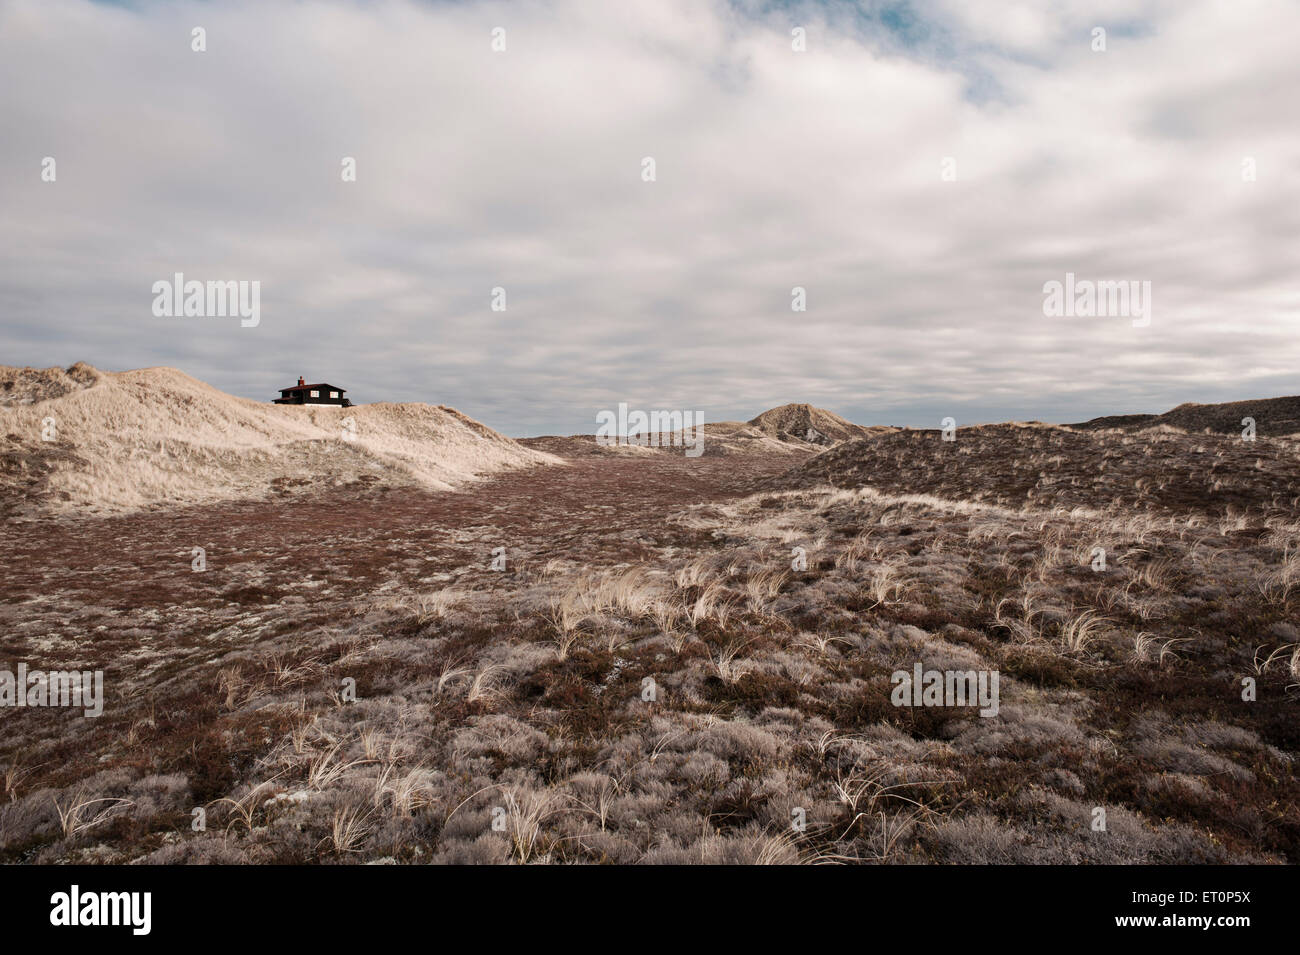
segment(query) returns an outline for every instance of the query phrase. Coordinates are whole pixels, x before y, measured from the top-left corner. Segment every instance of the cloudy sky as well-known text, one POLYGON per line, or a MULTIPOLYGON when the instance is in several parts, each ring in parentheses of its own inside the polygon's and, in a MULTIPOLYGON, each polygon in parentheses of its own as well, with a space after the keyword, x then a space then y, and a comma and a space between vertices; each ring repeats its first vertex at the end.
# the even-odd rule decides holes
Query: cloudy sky
POLYGON ((950 414, 961 424, 1010 418, 1073 421, 1099 414, 1300 392, 1300 3, 1289 0, 1124 0, 778 3, 665 0, 519 2, 108 3, 0 0, 0 363, 47 366, 83 360, 110 370, 169 364, 242 397, 268 399, 300 374, 348 387, 355 400, 447 403, 509 434, 592 432, 597 411, 617 406, 700 410, 708 421, 747 417, 776 404, 807 400, 861 422, 933 426, 950 414), (261 325, 242 329, 237 318, 156 318, 151 285, 180 271, 189 279, 260 281, 261 325), (1043 285, 1069 272, 1081 279, 1151 282, 1151 325, 1113 316, 1045 317, 1043 285), (806 288, 807 311, 791 311, 793 287, 806 288), (342 157, 356 158, 356 182, 342 181, 342 157), (506 289, 506 311, 491 310, 493 288, 506 289), (44 157, 56 159, 56 181, 42 181, 44 157), (192 50, 193 28, 205 30, 206 52, 192 50), (505 51, 493 51, 493 29, 504 29, 505 51))

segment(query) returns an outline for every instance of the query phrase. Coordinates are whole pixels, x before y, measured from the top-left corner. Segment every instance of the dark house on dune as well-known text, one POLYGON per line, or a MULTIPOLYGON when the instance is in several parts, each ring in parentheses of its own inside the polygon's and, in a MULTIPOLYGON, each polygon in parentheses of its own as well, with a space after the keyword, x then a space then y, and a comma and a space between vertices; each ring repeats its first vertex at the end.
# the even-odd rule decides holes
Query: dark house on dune
POLYGON ((280 390, 281 397, 274 400, 274 403, 285 404, 321 404, 351 407, 351 401, 344 396, 346 390, 326 383, 305 384, 303 379, 300 375, 297 385, 280 390))

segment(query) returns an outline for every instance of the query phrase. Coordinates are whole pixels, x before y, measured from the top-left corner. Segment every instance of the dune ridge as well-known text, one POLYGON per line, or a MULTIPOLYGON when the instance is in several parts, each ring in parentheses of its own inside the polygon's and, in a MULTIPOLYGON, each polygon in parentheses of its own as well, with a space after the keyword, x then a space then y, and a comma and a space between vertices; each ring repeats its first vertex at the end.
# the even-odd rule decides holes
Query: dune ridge
POLYGON ((417 403, 380 403, 350 407, 277 405, 231 396, 174 368, 156 367, 111 374, 80 362, 66 370, 0 367, 0 432, 0 511, 6 515, 46 512, 109 514, 162 505, 175 506, 248 498, 349 483, 450 489, 505 469, 563 463, 553 455, 529 449, 451 408, 417 403))

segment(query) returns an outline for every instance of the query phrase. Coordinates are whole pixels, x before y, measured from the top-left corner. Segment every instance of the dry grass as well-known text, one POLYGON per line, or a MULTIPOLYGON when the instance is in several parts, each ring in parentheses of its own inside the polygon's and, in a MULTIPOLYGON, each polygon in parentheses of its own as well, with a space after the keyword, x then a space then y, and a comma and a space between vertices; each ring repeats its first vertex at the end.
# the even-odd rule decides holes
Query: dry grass
POLYGON ((334 814, 331 827, 330 844, 333 851, 344 854, 358 852, 362 844, 374 830, 369 811, 357 806, 347 806, 337 810, 334 814))
POLYGON ((1104 633, 1110 621, 1093 610, 1086 610, 1078 614, 1070 617, 1062 623, 1058 632, 1058 638, 1065 651, 1072 654, 1083 654, 1104 633))
MULTIPOLYGON (((1048 428, 1007 426, 931 448, 921 433, 882 434, 873 450, 840 445, 769 485, 739 480, 738 468, 653 455, 503 475, 481 498, 388 495, 358 517, 354 498, 292 516, 346 557, 331 576, 292 589, 272 571, 299 550, 276 543, 290 525, 259 510, 235 527, 247 572, 168 577, 146 556, 147 586, 77 553, 91 529, 79 523, 60 550, 55 524, 32 534, 0 611, 25 654, 99 652, 135 674, 91 733, 74 740, 85 762, 68 767, 69 737, 42 712, 17 713, 1 746, 6 798, 0 802, 0 859, 75 862, 718 863, 722 864, 1043 862, 1081 864, 1300 861, 1293 706, 1300 675, 1295 578, 1300 531, 1278 447, 1262 442, 1242 461, 1212 436, 1060 433, 1048 428), (975 707, 894 705, 890 675, 916 666, 943 671, 1000 674, 999 714, 982 718, 975 707), (107 581, 92 598, 117 614, 70 616, 87 579, 107 581), (846 486, 803 486, 809 475, 867 462, 872 487, 853 471, 833 475, 846 486), (44 559, 52 563, 49 607, 23 564, 44 559), (186 821, 195 805, 219 811, 211 834, 191 833, 186 821), (487 572, 486 555, 502 541, 511 547, 511 574, 487 572), (1091 837, 1089 812, 1102 804, 1113 823, 1106 840, 1091 837), (1181 459, 1214 469, 1212 497, 1181 459), (1240 679, 1255 679, 1259 702, 1241 701, 1240 679), (808 568, 791 572, 790 549, 805 548, 808 568), (356 679, 356 702, 339 697, 342 678, 356 679), (1091 568, 1094 548, 1107 550, 1106 570, 1091 568)), ((185 526, 235 520, 225 511, 187 515, 185 526)), ((157 523, 146 539, 174 540, 176 525, 157 523)))
MULTIPOLYGON (((38 403, 0 405, 0 433, 17 435, 32 455, 52 455, 56 465, 38 502, 47 511, 109 513, 130 511, 156 504, 172 505, 253 498, 312 482, 302 476, 324 475, 327 486, 358 482, 450 489, 503 469, 561 463, 551 455, 527 449, 450 409, 425 405, 285 406, 233 397, 169 367, 114 373, 88 371, 90 385, 65 391, 38 403), (57 422, 57 442, 42 442, 42 420, 51 417, 57 422), (344 419, 351 419, 355 438, 343 441, 344 419)), ((18 493, 0 484, 1 497, 18 493)))
POLYGON ((93 798, 82 798, 74 794, 64 803, 57 798, 52 799, 58 815, 60 827, 64 838, 70 840, 103 824, 134 804, 129 800, 109 797, 93 798))

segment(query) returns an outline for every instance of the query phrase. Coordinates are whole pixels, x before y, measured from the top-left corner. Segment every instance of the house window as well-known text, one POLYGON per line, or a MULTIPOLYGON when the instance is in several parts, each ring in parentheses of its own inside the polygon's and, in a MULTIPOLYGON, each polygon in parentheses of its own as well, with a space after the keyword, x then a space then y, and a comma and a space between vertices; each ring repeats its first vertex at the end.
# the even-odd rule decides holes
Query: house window
POLYGON ((320 395, 318 390, 312 390, 309 395, 313 398, 319 398, 320 395))
POLYGON ((330 391, 330 399, 335 399, 339 398, 339 392, 335 391, 330 391))

